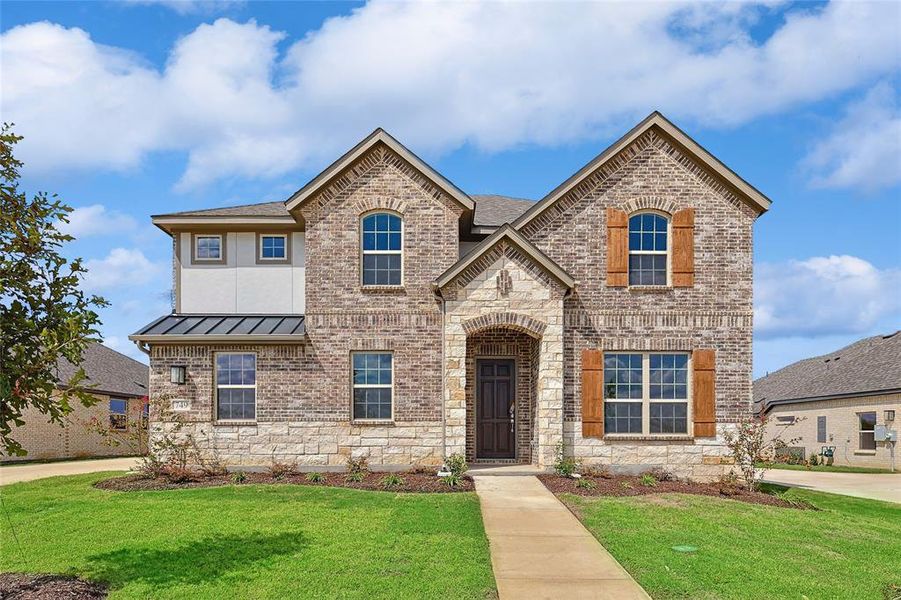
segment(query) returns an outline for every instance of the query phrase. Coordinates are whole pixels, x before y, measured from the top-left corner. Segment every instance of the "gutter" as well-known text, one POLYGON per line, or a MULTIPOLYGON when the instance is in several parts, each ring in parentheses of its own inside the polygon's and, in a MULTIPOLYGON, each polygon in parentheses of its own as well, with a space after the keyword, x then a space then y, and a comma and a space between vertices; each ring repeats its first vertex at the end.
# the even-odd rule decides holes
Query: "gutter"
POLYGON ((767 402, 763 399, 764 405, 763 411, 765 415, 772 407, 776 406, 799 403, 804 403, 861 397, 868 397, 898 393, 901 393, 901 387, 897 388, 891 388, 879 390, 873 390, 853 392, 807 397, 780 399, 767 402))

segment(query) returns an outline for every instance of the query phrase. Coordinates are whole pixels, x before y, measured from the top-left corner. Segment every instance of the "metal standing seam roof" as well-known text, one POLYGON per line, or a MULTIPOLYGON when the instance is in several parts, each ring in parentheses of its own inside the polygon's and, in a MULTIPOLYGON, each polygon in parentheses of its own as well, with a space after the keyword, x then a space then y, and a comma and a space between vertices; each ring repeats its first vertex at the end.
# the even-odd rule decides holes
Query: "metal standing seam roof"
POLYGON ((238 339, 250 337, 265 338, 302 338, 306 333, 304 315, 295 314, 273 315, 249 314, 170 314, 156 320, 128 337, 135 341, 147 341, 153 339, 170 339, 174 341, 180 339, 211 338, 233 338, 238 339))

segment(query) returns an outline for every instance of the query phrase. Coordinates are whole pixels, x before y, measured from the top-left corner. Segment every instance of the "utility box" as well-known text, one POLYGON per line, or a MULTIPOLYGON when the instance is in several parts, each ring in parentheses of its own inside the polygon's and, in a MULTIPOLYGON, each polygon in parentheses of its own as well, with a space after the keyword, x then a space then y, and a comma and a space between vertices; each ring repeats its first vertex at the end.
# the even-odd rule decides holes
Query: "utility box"
POLYGON ((893 443, 897 442, 897 430, 890 430, 884 425, 876 425, 874 429, 874 437, 876 442, 884 441, 888 441, 893 443))

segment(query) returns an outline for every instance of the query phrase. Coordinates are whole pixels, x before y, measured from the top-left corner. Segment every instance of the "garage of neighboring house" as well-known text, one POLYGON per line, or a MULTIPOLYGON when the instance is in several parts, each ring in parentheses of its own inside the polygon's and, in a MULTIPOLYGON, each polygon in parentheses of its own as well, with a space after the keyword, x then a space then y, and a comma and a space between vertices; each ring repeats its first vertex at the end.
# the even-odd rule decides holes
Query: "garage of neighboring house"
POLYGON ((799 361, 753 382, 755 406, 760 413, 769 416, 768 435, 790 442, 788 447, 808 460, 812 454, 838 465, 891 468, 894 453, 896 469, 898 465, 896 443, 891 440, 897 433, 901 416, 901 334, 896 333, 870 337, 828 354, 799 361))
MULTIPOLYGON (((27 409, 23 415, 25 425, 13 429, 12 436, 23 445, 28 454, 20 457, 0 455, 0 462, 132 455, 145 452, 148 411, 147 395, 149 371, 146 365, 97 342, 86 347, 81 366, 84 370, 97 402, 87 408, 79 402, 73 400, 73 410, 65 419, 64 424, 50 422, 47 416, 33 409, 27 409)), ((57 366, 57 379, 61 385, 72 377, 78 367, 62 359, 57 366)))

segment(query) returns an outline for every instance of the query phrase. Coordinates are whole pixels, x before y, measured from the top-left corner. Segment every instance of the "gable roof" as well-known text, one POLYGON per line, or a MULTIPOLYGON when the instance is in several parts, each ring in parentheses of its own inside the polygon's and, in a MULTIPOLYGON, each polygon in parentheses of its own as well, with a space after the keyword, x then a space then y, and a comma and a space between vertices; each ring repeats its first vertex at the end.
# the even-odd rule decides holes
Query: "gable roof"
POLYGON ((546 196, 513 222, 514 227, 520 228, 539 215, 547 208, 574 188, 584 179, 598 169, 650 129, 655 128, 682 148, 736 191, 738 195, 760 213, 767 211, 772 201, 739 176, 667 119, 660 112, 655 111, 546 196))
MULTIPOLYGON (((81 365, 87 377, 86 385, 95 387, 89 390, 114 396, 142 397, 148 395, 149 377, 149 367, 100 343, 91 343, 85 349, 81 365)), ((77 367, 62 357, 57 364, 57 381, 63 387, 76 372, 77 367)))
POLYGON ((475 210, 473 221, 473 226, 496 227, 507 223, 511 223, 524 212, 534 205, 536 201, 491 194, 470 195, 475 202, 475 210))
POLYGON ((505 224, 477 245, 466 255, 459 260, 447 270, 436 280, 435 284, 439 289, 447 285, 455 278, 494 246, 498 242, 505 239, 538 263, 553 276, 570 289, 574 287, 575 281, 565 270, 542 252, 509 224, 505 224))
POLYGON ((404 159, 465 208, 470 211, 474 209, 474 204, 471 198, 404 146, 382 128, 378 128, 343 155, 290 197, 285 203, 287 210, 292 211, 300 206, 317 191, 326 185, 336 176, 342 172, 354 162, 377 144, 382 143, 404 159))
POLYGON ((888 335, 868 337, 831 353, 799 361, 753 382, 754 407, 767 409, 776 404, 819 400, 858 395, 871 395, 877 392, 901 391, 901 334, 897 332, 888 335))
POLYGON ((253 217, 290 217, 290 214, 287 210, 283 201, 275 201, 273 202, 268 202, 195 210, 153 215, 152 218, 173 217, 219 217, 230 216, 253 217))

